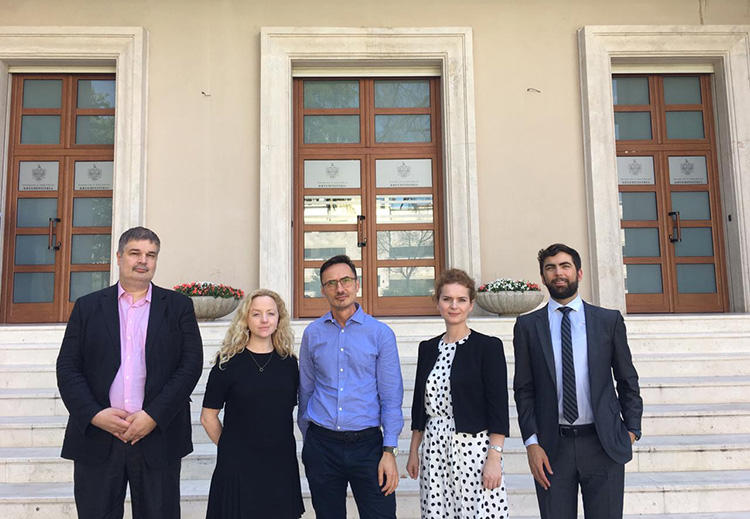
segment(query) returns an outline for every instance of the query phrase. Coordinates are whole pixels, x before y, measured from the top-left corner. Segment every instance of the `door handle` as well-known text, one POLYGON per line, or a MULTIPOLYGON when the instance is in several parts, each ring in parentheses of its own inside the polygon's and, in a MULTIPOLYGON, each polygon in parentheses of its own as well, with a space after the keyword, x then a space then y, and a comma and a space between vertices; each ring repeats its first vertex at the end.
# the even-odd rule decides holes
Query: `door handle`
POLYGON ((55 250, 59 250, 61 246, 61 242, 57 242, 57 243, 53 245, 53 232, 56 228, 56 224, 62 220, 60 218, 56 218, 50 217, 49 219, 48 234, 48 249, 50 250, 54 249, 55 250))
POLYGON ((365 228, 365 215, 357 215, 357 247, 365 247, 367 243, 367 238, 365 228))
POLYGON ((673 233, 669 235, 669 239, 672 243, 681 241, 681 234, 680 211, 671 211, 667 214, 673 219, 673 233))

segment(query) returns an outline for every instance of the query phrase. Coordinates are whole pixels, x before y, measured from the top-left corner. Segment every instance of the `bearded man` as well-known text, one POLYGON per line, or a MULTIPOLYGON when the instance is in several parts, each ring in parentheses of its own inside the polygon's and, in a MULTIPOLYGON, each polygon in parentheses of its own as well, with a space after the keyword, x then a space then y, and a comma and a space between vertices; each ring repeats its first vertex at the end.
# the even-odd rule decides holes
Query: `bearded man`
POLYGON ((639 392, 638 375, 632 361, 623 318, 620 312, 584 303, 578 293, 578 285, 583 276, 580 256, 576 250, 563 244, 554 244, 537 253, 541 277, 550 294, 548 306, 518 318, 514 330, 515 373, 513 385, 519 423, 536 489, 541 519, 573 519, 577 517, 578 487, 582 491, 585 517, 591 519, 622 519, 624 486, 624 464, 632 458, 632 443, 640 438, 643 405, 639 392))

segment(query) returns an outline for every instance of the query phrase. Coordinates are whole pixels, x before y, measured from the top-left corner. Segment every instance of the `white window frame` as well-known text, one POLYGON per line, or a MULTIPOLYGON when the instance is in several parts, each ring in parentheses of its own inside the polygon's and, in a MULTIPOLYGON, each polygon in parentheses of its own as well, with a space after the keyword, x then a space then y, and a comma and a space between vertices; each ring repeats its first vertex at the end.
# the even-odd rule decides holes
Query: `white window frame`
MULTIPOLYGON (((11 68, 26 67, 64 70, 71 67, 102 66, 114 66, 116 75, 116 93, 117 101, 115 123, 113 205, 112 233, 114 238, 128 228, 145 223, 147 66, 147 33, 142 27, 42 27, 0 26, 0 142, 2 146, 2 185, 0 193, 3 210, 2 226, 5 227, 5 211, 7 168, 7 137, 9 114, 11 68)), ((116 262, 111 261, 110 278, 113 283, 117 278, 116 262)), ((113 238, 111 253, 113 259, 117 248, 117 240, 113 238)), ((4 233, 0 233, 0 251, 3 245, 1 240, 4 233)))
POLYGON ((599 304, 625 311, 625 284, 619 211, 611 72, 612 63, 624 61, 666 65, 680 63, 711 64, 714 68, 714 90, 718 161, 729 287, 730 309, 735 312, 746 312, 750 307, 750 181, 750 117, 750 81, 750 26, 727 26, 586 26, 578 31, 581 84, 589 241, 592 273, 589 277, 594 300, 599 304))
POLYGON ((477 202, 477 186, 472 33, 471 28, 335 28, 313 27, 263 27, 261 31, 260 152, 259 284, 276 290, 286 301, 293 301, 293 232, 291 226, 293 214, 293 147, 292 84, 293 68, 329 70, 333 67, 364 67, 381 64, 388 66, 439 67, 442 79, 442 99, 445 200, 445 221, 441 223, 445 231, 448 266, 462 268, 476 279, 480 274, 479 221, 477 202))

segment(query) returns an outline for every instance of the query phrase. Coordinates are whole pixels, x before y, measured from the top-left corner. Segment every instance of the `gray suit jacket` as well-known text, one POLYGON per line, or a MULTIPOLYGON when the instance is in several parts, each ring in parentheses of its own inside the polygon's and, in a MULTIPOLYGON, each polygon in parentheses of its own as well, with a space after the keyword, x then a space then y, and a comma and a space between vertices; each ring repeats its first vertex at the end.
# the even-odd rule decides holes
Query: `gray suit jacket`
MULTIPOLYGON (((624 464, 632 458, 632 450, 628 430, 641 430, 643 404, 639 392, 638 375, 632 361, 623 318, 619 311, 594 306, 584 302, 591 398, 597 435, 604 450, 614 461, 624 464)), ((524 440, 535 434, 551 460, 555 459, 559 438, 559 420, 554 358, 551 341, 547 306, 517 319, 514 330, 515 373, 513 386, 520 428, 524 440)))

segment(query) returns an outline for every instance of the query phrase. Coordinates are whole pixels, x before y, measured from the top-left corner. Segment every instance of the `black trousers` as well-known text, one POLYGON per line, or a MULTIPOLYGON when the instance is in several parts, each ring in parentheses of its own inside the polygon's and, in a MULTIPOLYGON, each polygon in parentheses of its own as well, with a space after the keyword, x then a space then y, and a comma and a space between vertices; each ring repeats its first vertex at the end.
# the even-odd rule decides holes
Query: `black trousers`
POLYGON ((536 491, 542 519, 577 519, 578 490, 579 485, 582 493, 584 513, 586 519, 621 519, 623 514, 624 474, 624 465, 613 461, 602 448, 596 432, 592 430, 588 433, 561 437, 555 459, 550 459, 551 470, 555 473, 549 476, 550 488, 546 491, 536 482, 536 491))
POLYGON ((144 458, 139 444, 132 445, 114 440, 109 460, 105 463, 92 465, 74 461, 74 494, 79 519, 122 519, 124 512, 124 503, 127 485, 129 484, 133 519, 180 519, 180 476, 181 460, 177 459, 174 463, 162 468, 150 468, 144 458))
POLYGON ((306 474, 317 519, 346 519, 346 495, 347 483, 350 485, 357 505, 360 519, 396 519, 395 492, 386 497, 378 484, 377 468, 382 455, 382 434, 379 429, 374 428, 357 433, 339 433, 311 424, 306 434, 302 454, 306 474))

